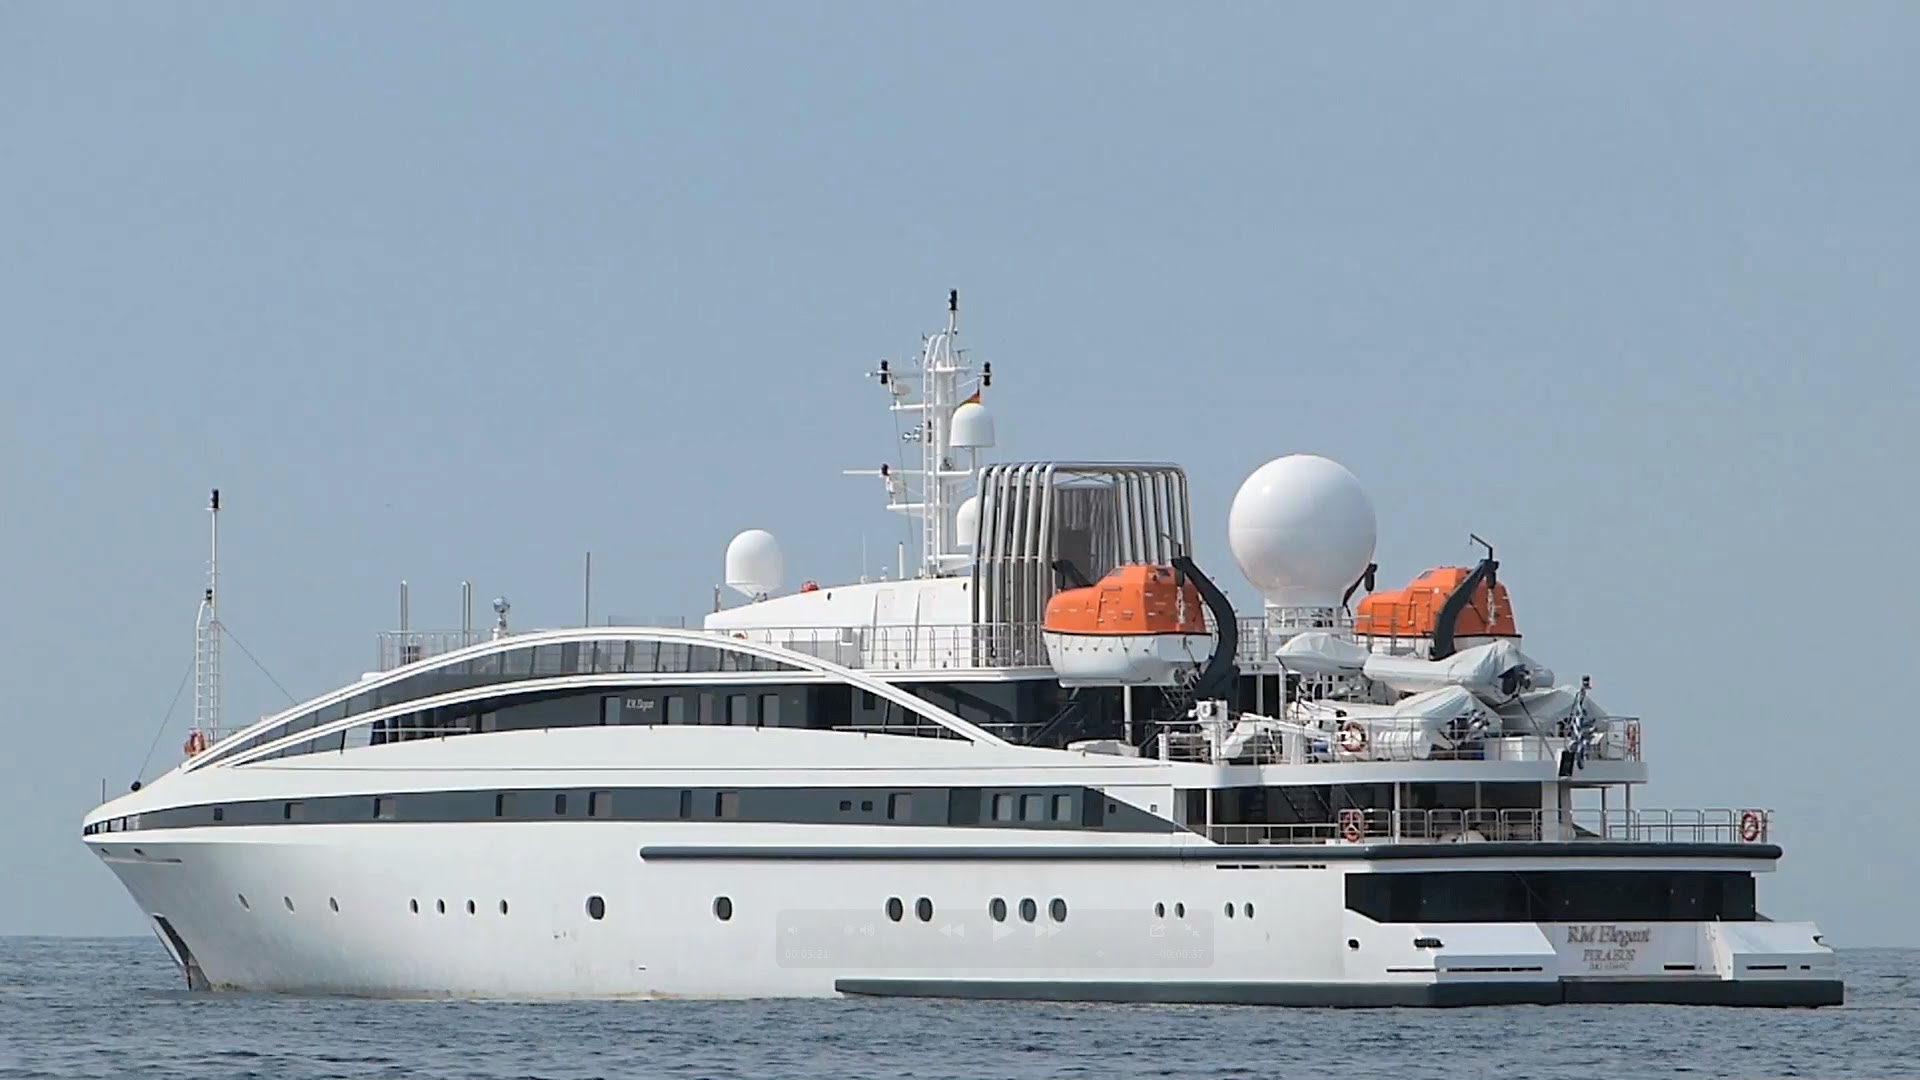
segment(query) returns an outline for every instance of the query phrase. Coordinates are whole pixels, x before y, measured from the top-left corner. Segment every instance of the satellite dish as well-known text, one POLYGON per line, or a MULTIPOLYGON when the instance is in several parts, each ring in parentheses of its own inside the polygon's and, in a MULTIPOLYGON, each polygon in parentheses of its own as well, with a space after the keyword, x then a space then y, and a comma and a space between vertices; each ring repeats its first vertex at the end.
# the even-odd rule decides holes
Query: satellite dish
POLYGON ((1378 533, 1374 508, 1355 476, 1337 462, 1314 455, 1289 455, 1266 463, 1247 478, 1232 503, 1228 526, 1230 546, 1244 576, 1259 590, 1270 607, 1337 608, 1346 589, 1364 572, 1371 561, 1378 533))
POLYGON ((979 496, 969 496, 962 502, 956 511, 955 532, 955 541, 961 547, 969 549, 974 548, 979 529, 980 515, 979 496))
POLYGON ((728 586, 753 599, 762 599, 780 590, 784 580, 784 558, 777 540, 771 533, 760 529, 749 529, 738 534, 729 543, 725 558, 725 581, 728 586))
POLYGON ((951 417, 949 442, 952 447, 976 449, 992 447, 995 443, 995 429, 992 415, 984 405, 976 401, 966 401, 957 407, 951 417))

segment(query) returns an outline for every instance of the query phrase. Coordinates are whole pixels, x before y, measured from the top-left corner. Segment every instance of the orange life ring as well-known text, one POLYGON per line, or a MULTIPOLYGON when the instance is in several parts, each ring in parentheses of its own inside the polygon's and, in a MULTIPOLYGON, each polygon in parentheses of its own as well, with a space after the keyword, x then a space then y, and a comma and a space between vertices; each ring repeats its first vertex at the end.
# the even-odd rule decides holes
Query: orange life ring
POLYGON ((1358 810, 1350 809, 1340 811, 1341 829, 1341 836, 1347 843, 1359 843, 1364 838, 1363 819, 1363 813, 1358 810))
POLYGON ((1360 754, 1366 750, 1368 739, 1365 727, 1356 720, 1348 720, 1340 728, 1338 739, 1340 749, 1349 754, 1360 754))
POLYGON ((1739 834, 1742 842, 1753 842, 1763 837, 1765 832, 1764 823, 1758 813, 1750 810, 1742 813, 1739 826, 1739 834))

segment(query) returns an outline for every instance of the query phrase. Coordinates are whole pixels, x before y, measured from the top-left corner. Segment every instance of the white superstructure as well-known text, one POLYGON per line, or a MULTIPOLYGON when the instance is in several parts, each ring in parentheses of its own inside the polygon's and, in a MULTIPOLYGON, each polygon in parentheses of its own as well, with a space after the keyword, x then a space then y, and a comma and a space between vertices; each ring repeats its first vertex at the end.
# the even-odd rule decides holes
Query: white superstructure
POLYGON ((723 579, 739 599, 693 628, 633 625, 513 632, 503 598, 494 629, 382 634, 379 670, 232 734, 218 731, 218 628, 212 569, 200 634, 197 724, 179 767, 86 816, 83 839, 120 878, 195 987, 391 995, 630 996, 891 995, 1338 1005, 1596 1001, 1819 1005, 1842 999, 1832 955, 1812 925, 1765 919, 1753 883, 1781 857, 1766 809, 1662 810, 1635 804, 1647 774, 1641 721, 1604 711, 1586 680, 1566 681, 1524 652, 1496 561, 1430 571, 1396 593, 1374 589, 1375 513, 1358 480, 1338 463, 1305 454, 1278 458, 1248 478, 1225 521, 1236 560, 1267 603, 1240 617, 1191 558, 1193 524, 1184 472, 1171 464, 985 461, 997 433, 982 392, 993 375, 960 348, 956 295, 945 328, 925 339, 917 362, 875 371, 914 460, 873 470, 888 507, 919 522, 919 550, 889 579, 790 587, 775 531, 747 528, 726 550, 723 579))

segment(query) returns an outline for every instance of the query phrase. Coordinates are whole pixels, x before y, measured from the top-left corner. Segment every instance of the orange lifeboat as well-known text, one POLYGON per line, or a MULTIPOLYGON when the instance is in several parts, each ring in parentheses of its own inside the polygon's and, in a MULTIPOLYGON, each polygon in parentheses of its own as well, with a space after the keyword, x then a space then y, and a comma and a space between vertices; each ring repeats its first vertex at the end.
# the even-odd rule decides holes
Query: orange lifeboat
POLYGON ((1048 602, 1042 631, 1051 664, 1063 684, 1119 684, 1172 682, 1179 669, 1205 664, 1211 653, 1213 636, 1206 625, 1202 596, 1191 580, 1181 580, 1171 566, 1129 565, 1116 568, 1094 585, 1059 592, 1048 602))
MULTIPOLYGON (((1404 589, 1374 593, 1361 599, 1354 617, 1354 634, 1361 637, 1432 638, 1448 599, 1465 586, 1474 572, 1462 567, 1444 567, 1426 570, 1404 589)), ((1455 619, 1452 634, 1462 645, 1482 643, 1491 638, 1519 638, 1505 584, 1481 580, 1473 587, 1455 619)))

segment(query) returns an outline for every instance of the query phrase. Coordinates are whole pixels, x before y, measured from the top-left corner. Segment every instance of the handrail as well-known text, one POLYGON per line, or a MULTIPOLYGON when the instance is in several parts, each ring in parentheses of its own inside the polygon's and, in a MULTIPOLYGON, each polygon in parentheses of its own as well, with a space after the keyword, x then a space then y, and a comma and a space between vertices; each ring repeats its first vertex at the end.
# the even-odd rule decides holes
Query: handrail
MULTIPOLYGON (((695 632, 787 648, 854 669, 886 671, 1039 667, 1049 664, 1040 623, 954 623, 948 624, 841 626, 816 625, 691 628, 695 632)), ((378 670, 385 672, 485 641, 488 635, 477 631, 429 631, 382 632, 378 641, 378 670)))
POLYGON ((1701 844, 1762 843, 1769 841, 1774 815, 1773 810, 1721 808, 1570 810, 1530 809, 1347 809, 1341 810, 1332 822, 1280 824, 1214 824, 1205 829, 1208 838, 1220 844, 1243 844, 1514 842, 1577 842, 1596 841, 1701 844))
MULTIPOLYGON (((1437 746, 1411 738, 1371 738, 1358 744, 1341 744, 1339 732, 1331 731, 1310 736, 1280 731, 1250 741, 1233 754, 1216 760, 1212 743, 1205 730, 1167 731, 1163 738, 1163 759, 1225 764, 1304 764, 1373 762, 1452 761, 1558 761, 1562 753, 1574 744, 1571 738, 1556 734, 1517 732, 1484 736, 1453 747, 1437 746)), ((1613 716, 1602 720, 1600 738, 1588 745, 1587 761, 1634 763, 1644 760, 1643 722, 1639 717, 1613 716)))

